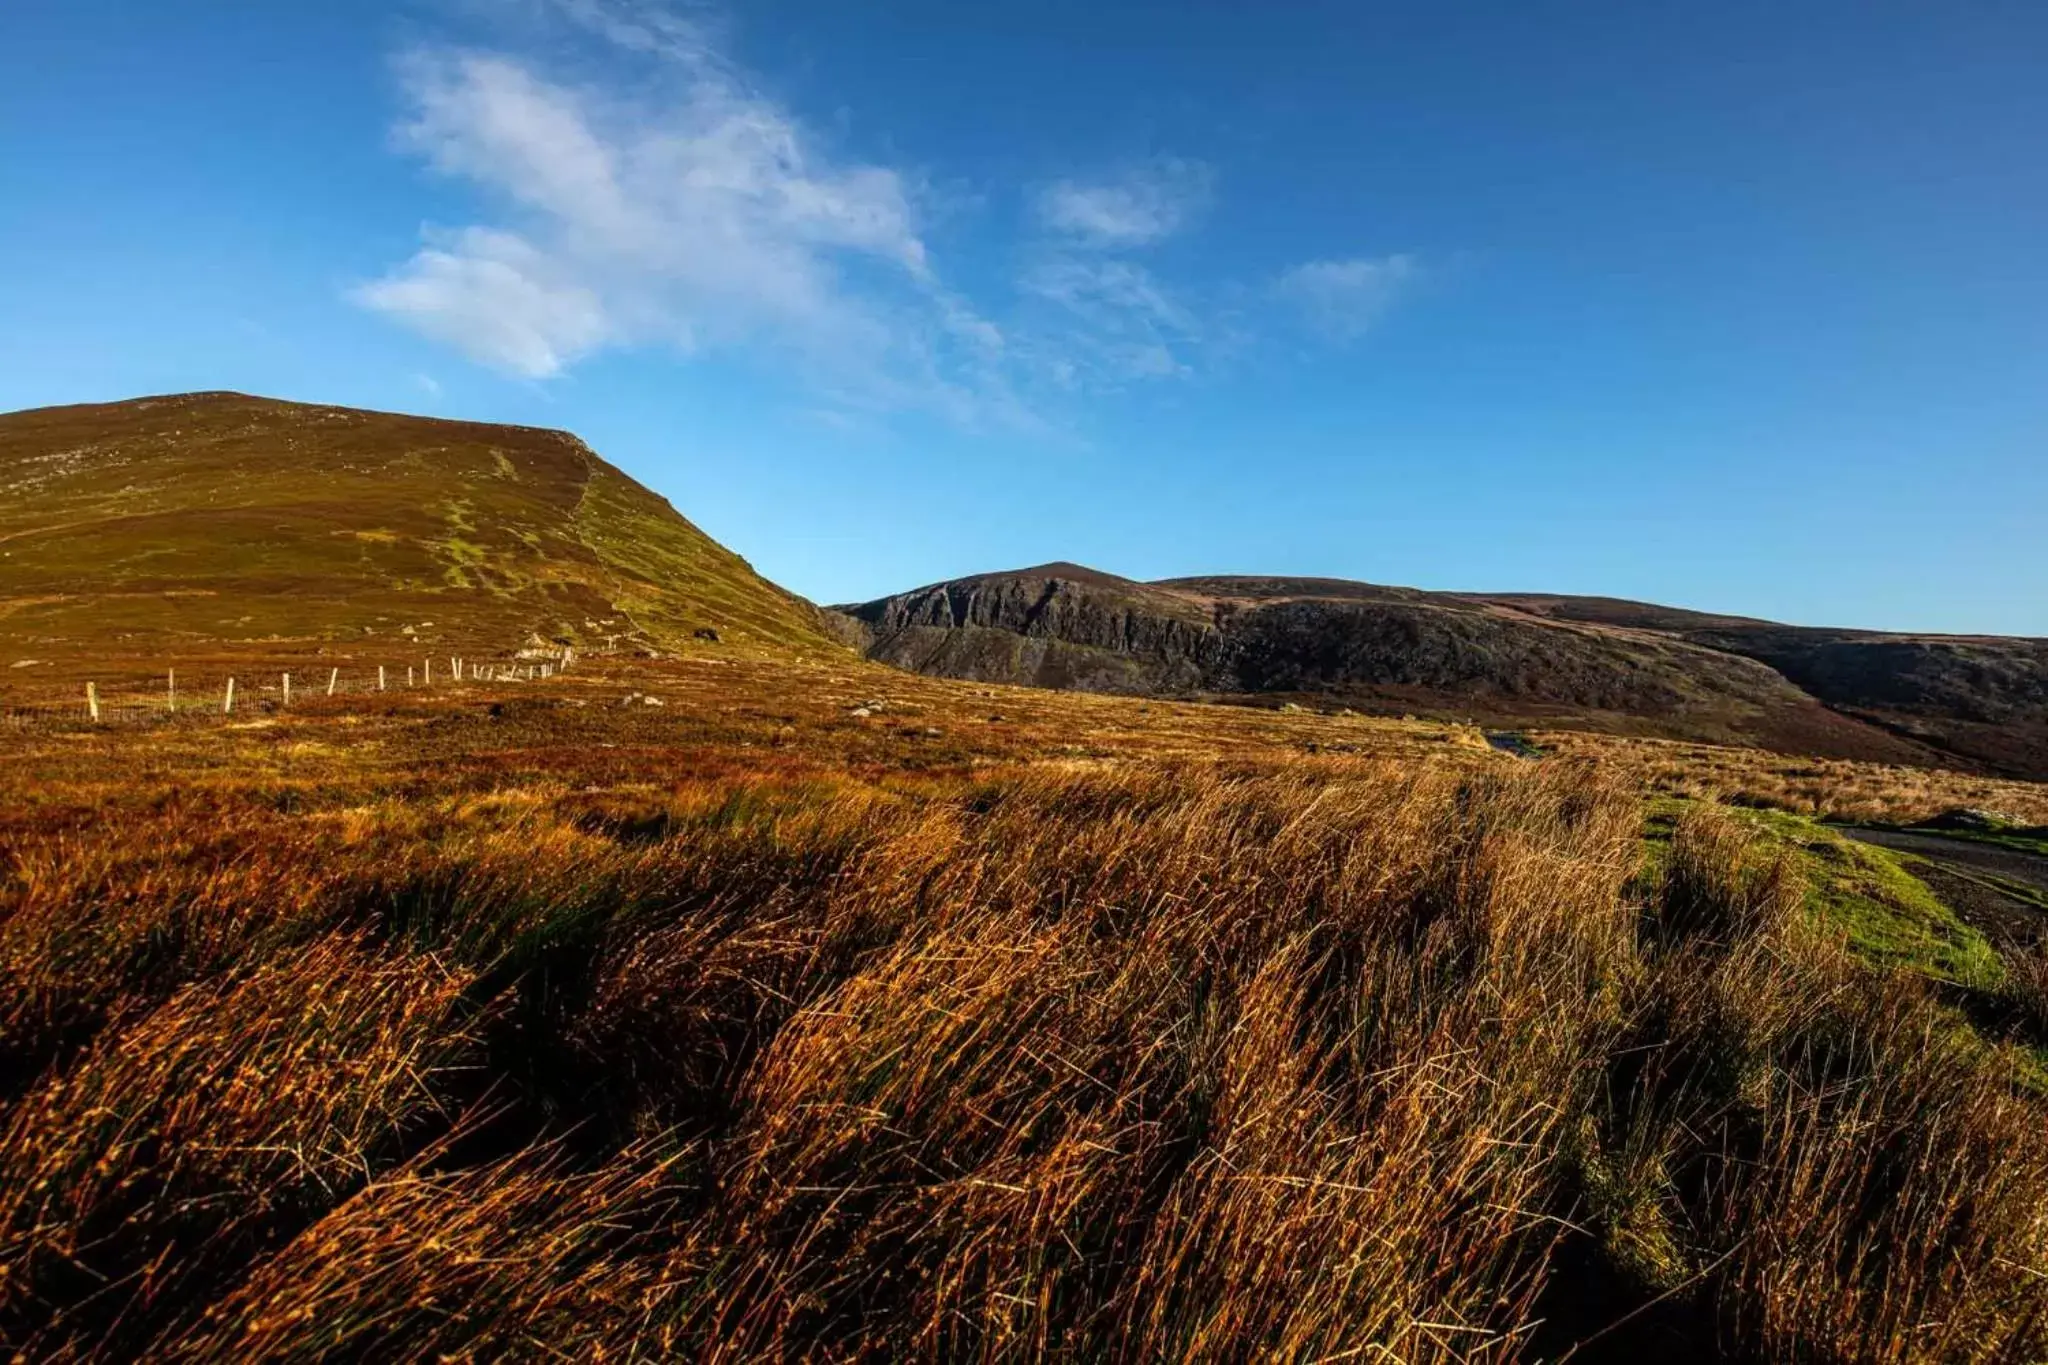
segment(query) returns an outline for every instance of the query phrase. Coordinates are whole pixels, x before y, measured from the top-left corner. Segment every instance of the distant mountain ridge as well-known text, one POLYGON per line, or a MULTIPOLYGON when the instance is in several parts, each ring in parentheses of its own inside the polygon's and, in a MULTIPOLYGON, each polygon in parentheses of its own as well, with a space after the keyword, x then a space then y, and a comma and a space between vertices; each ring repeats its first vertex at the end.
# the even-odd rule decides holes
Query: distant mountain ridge
POLYGON ((675 645, 708 630, 733 643, 831 647, 827 618, 813 605, 763 579, 744 561, 566 432, 402 415, 213 392, 0 414, 0 647, 37 656, 107 649, 175 651, 209 643, 306 645, 398 635, 509 646, 533 634, 585 644, 675 645))
POLYGON ((1145 583, 1062 563, 962 578, 835 610, 850 618, 869 657, 942 676, 1136 694, 1318 698, 1371 709, 1446 712, 1502 724, 1570 723, 1627 733, 1749 744, 1818 755, 1977 768, 2014 776, 2048 778, 2048 641, 1815 629, 1610 599, 1541 594, 1459 594, 1314 578, 1209 576, 1145 583))

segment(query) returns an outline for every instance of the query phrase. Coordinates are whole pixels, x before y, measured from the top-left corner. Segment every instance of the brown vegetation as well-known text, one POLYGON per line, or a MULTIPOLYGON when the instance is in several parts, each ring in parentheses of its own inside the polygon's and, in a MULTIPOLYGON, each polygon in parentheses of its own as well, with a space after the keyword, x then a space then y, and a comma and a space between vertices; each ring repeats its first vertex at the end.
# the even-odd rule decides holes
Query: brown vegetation
POLYGON ((1516 760, 1453 728, 956 686, 858 667, 705 658, 648 667, 598 659, 567 679, 261 707, 246 721, 133 712, 96 728, 55 695, 12 712, 0 916, 0 1342, 30 1358, 299 1360, 560 1358, 1489 1360, 1707 1355, 1774 1360, 2031 1360, 2048 1350, 2048 1112, 2017 1043, 1986 1041, 1921 978, 1859 964, 1749 827, 1710 808, 1683 817, 1657 872, 1644 870, 1641 779, 1621 761, 1516 760))
POLYGON ((1958 808, 1990 810, 2021 824, 2048 825, 2048 785, 1928 768, 1797 756, 1752 749, 1644 739, 1623 740, 1580 732, 1543 731, 1537 737, 1545 748, 1628 770, 1653 791, 1676 796, 1713 798, 1734 804, 1782 809, 1827 820, 1910 823, 1958 808))

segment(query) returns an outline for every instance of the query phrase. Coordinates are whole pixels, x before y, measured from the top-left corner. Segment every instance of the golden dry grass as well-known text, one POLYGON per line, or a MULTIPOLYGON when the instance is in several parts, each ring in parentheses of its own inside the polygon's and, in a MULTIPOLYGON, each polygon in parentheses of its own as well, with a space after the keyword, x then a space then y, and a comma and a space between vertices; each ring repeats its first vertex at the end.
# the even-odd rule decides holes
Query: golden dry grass
POLYGON ((0 1342, 29 1358, 210 1360, 679 1359, 1470 1360, 1695 1358, 2027 1361, 2048 1352, 2048 1115, 2017 1044, 1980 1036, 1929 982, 1856 962, 1750 827, 1710 809, 1682 818, 1659 876, 1642 869, 1643 770, 1621 759, 1518 761, 1444 727, 962 687, 847 665, 700 660, 653 666, 604 663, 560 683, 315 702, 288 710, 88 723, 26 704, 14 713, 0 903, 0 1342))
POLYGON ((2028 825, 2048 825, 2048 785, 1943 770, 1774 753, 1764 750, 1645 739, 1621 739, 1582 732, 1544 731, 1539 742, 1561 754, 1586 757, 1628 772, 1656 792, 1682 797, 1704 797, 1742 805, 1773 807, 1830 820, 1908 824, 1956 807, 1991 811, 2028 825))

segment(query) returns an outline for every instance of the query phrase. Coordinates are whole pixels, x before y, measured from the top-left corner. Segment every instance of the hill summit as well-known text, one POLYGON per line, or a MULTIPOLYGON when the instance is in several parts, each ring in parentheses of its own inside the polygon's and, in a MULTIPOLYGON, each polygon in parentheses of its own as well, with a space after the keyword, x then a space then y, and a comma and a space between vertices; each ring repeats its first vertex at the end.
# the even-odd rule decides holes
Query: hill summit
POLYGON ((444 420, 210 392, 0 414, 0 646, 47 656, 104 647, 116 640, 131 650, 213 643, 308 644, 392 633, 503 645, 535 635, 568 643, 666 646, 709 630, 734 643, 825 645, 818 609, 763 578, 655 495, 563 431, 444 420))

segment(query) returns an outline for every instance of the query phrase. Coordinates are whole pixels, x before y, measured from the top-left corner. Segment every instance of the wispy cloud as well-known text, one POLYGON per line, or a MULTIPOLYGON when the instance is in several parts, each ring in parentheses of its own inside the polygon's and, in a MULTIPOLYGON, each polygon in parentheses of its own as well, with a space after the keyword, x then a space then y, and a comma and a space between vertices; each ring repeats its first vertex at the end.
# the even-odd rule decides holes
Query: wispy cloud
POLYGON ((1132 381, 1182 377, 1194 372, 1188 356, 1200 344, 1205 329, 1196 309, 1134 256, 1189 228, 1213 197, 1215 175, 1203 162, 1163 156, 1108 177, 1061 179, 1039 190, 1031 203, 1041 233, 1016 284, 1025 301, 1038 305, 1033 327, 1020 332, 1018 352, 1066 389, 1119 388, 1132 381))
POLYGON ((1274 286, 1275 295, 1296 308, 1313 329, 1335 340, 1350 340, 1368 331, 1419 275, 1419 265, 1411 255, 1397 254, 1380 257, 1311 261, 1293 267, 1282 274, 1274 286))
POLYGON ((1047 227, 1082 245, 1115 248, 1149 245, 1174 234, 1190 222, 1211 200, 1214 178, 1211 169, 1201 162, 1176 158, 1162 158, 1112 178, 1092 181, 1061 180, 1041 191, 1037 205, 1039 217, 1047 227))
POLYGON ((662 59, 665 78, 638 98, 552 79, 519 57, 476 51, 414 52, 401 65, 411 113, 398 132, 399 143, 444 174, 470 181, 506 201, 517 225, 432 229, 414 258, 356 292, 357 299, 484 362, 529 377, 549 377, 601 347, 661 341, 687 353, 729 344, 764 343, 794 355, 829 383, 890 387, 898 398, 939 381, 939 352, 999 352, 1002 333, 939 282, 930 266, 907 179, 895 169, 832 157, 787 111, 731 76, 713 51, 691 47, 693 28, 655 25, 582 3, 576 11, 610 21, 604 36, 662 59))
POLYGON ((1129 261, 1088 256, 1054 255, 1029 268, 1019 281, 1022 292, 1056 309, 1058 321, 1044 330, 1049 342, 1036 351, 1056 381, 1069 388, 1119 385, 1129 380, 1170 377, 1190 372, 1181 352, 1199 340, 1203 327, 1193 312, 1169 294, 1146 268, 1129 261))
POLYGON ((394 143, 439 174, 474 187, 494 209, 468 225, 425 227, 416 253, 352 292, 355 300, 490 367, 544 381, 607 349, 664 345, 684 357, 731 350, 766 359, 822 401, 851 414, 922 408, 965 422, 1033 423, 1039 401, 1194 375, 1268 334, 1304 323, 1325 339, 1342 341, 1368 328, 1417 272, 1410 256, 1307 261, 1253 287, 1217 272, 1168 273, 1148 253, 1174 237, 1192 236, 1215 197, 1218 175, 1204 162, 1166 155, 1108 174, 1059 177, 1017 196, 975 192, 976 231, 1001 231, 1004 203, 1026 211, 1015 246, 1025 261, 1004 291, 982 280, 979 301, 946 277, 931 243, 932 222, 948 222, 947 200, 913 170, 846 154, 739 70, 696 12, 679 13, 654 0, 532 0, 494 16, 521 15, 536 27, 493 46, 414 49, 396 63, 406 107, 394 143))

